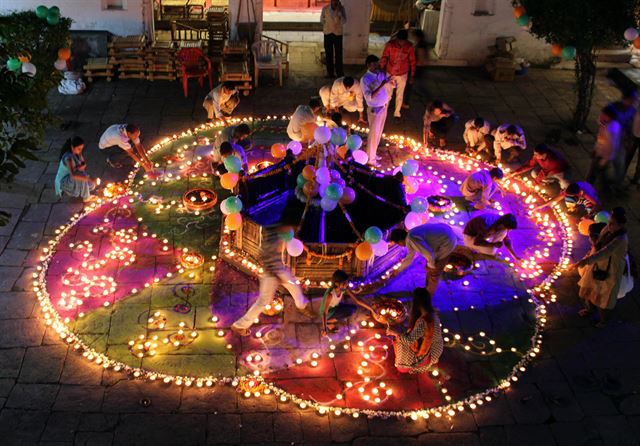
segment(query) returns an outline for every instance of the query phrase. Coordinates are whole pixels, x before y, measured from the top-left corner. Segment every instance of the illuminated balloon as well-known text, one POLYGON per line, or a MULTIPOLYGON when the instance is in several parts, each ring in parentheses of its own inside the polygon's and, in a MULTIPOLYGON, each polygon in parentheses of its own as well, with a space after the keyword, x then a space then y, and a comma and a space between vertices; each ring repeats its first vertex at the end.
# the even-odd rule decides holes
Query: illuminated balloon
POLYGON ((304 246, 302 242, 298 239, 292 238, 294 239, 292 239, 286 243, 286 248, 289 255, 293 257, 297 257, 301 255, 304 251, 304 246))
POLYGON ((335 180, 334 179, 333 183, 339 185, 344 189, 346 186, 346 181, 344 179, 340 178, 339 178, 335 180))
POLYGON ((227 170, 232 173, 239 173, 242 168, 242 163, 239 157, 235 156, 236 155, 233 155, 226 157, 223 162, 224 165, 227 170))
POLYGON ((296 141, 290 141, 287 145, 287 149, 291 150, 293 154, 297 156, 301 153, 302 149, 302 145, 300 142, 296 141))
POLYGON ((279 143, 276 143, 271 146, 271 154, 274 158, 278 159, 283 158, 286 156, 286 148, 283 144, 279 143))
POLYGON ((417 161, 412 159, 408 159, 402 166, 402 172, 404 176, 415 176, 419 169, 419 165, 417 161))
POLYGON ((562 54, 562 45, 558 44, 553 44, 551 47, 551 52, 554 57, 560 57, 562 54))
POLYGON ((296 179, 296 183, 298 187, 304 187, 307 181, 303 176, 302 174, 298 174, 297 178, 296 179))
POLYGON ((633 44, 636 49, 640 49, 640 37, 639 37, 635 39, 634 38, 633 44))
POLYGON ((314 166, 310 165, 308 165, 304 167, 302 171, 302 175, 305 179, 310 181, 315 179, 316 173, 314 166))
POLYGON ((371 244, 375 244, 381 240, 383 236, 383 233, 381 229, 375 226, 371 226, 365 231, 364 236, 365 240, 371 244))
POLYGON ((326 167, 325 166, 318 168, 316 171, 316 181, 320 184, 326 184, 330 183, 331 179, 330 170, 326 167))
POLYGON ((30 62, 31 58, 31 54, 25 51, 19 54, 17 58, 21 61, 19 62, 25 63, 30 62))
POLYGON ((22 63, 18 58, 9 58, 6 63, 7 69, 11 71, 16 71, 20 70, 22 63))
POLYGON ((370 243, 365 241, 357 245, 355 252, 357 258, 362 261, 366 261, 370 260, 373 255, 373 251, 372 247, 370 243))
POLYGON ((30 63, 31 62, 27 62, 22 64, 21 71, 31 77, 35 75, 37 70, 34 64, 30 63))
POLYGON ((231 214, 236 213, 238 213, 242 211, 243 207, 242 201, 236 196, 231 196, 226 199, 222 201, 227 203, 226 204, 226 208, 230 211, 231 214))
POLYGON ((606 211, 600 211, 595 215, 594 219, 595 223, 608 223, 610 218, 610 214, 606 211))
POLYGON ((315 130, 316 130, 318 126, 315 122, 311 122, 304 124, 302 127, 302 141, 306 141, 304 142, 310 141, 314 139, 315 130))
POLYGON ((628 41, 633 41, 640 36, 637 29, 632 27, 629 28, 627 28, 624 32, 624 38, 628 41))
POLYGON ((516 19, 516 21, 520 26, 525 27, 529 25, 530 21, 530 19, 528 15, 526 14, 524 14, 522 15, 516 19))
POLYGON ((526 13, 525 8, 522 6, 518 6, 513 9, 514 16, 517 19, 526 13))
POLYGON ((227 227, 231 230, 237 230, 241 228, 242 224, 242 217, 240 213, 232 213, 228 215, 227 215, 225 219, 225 223, 227 227))
POLYGON ((562 57, 566 60, 574 59, 575 57, 576 51, 575 47, 571 46, 567 46, 563 48, 562 53, 562 57))
POLYGON ((66 60, 65 61, 71 58, 71 52, 69 48, 60 48, 58 51, 58 59, 62 60, 66 60))
POLYGON ((57 70, 62 71, 68 70, 67 69, 67 62, 63 60, 59 59, 54 62, 54 66, 57 70))
POLYGON ((334 183, 332 183, 327 186, 326 193, 326 197, 327 197, 332 200, 337 202, 342 197, 343 191, 343 187, 338 184, 334 183))
POLYGON ((352 152, 352 156, 355 162, 360 163, 358 164, 365 165, 368 161, 368 154, 361 150, 356 150, 352 152))
POLYGON ((324 144, 330 141, 332 136, 331 131, 328 127, 323 126, 321 127, 317 127, 314 132, 314 140, 320 144, 324 144))
POLYGON ((221 212, 225 215, 228 215, 232 213, 229 209, 228 209, 226 200, 223 200, 220 204, 220 208, 221 212))
POLYGON ((589 229, 590 225, 596 223, 592 220, 588 219, 585 218, 580 221, 578 225, 578 229, 580 234, 584 236, 588 236, 589 234, 589 229))
POLYGON ((347 148, 351 151, 355 151, 359 149, 362 145, 362 138, 358 135, 353 134, 348 136, 346 143, 347 148))
POLYGON ((388 252, 389 246, 388 242, 384 240, 381 240, 376 243, 372 245, 372 249, 375 256, 382 256, 387 254, 388 252))
POLYGON ((326 196, 321 199, 320 204, 321 207, 324 211, 329 212, 333 211, 336 207, 338 203, 337 201, 331 199, 327 196, 326 196))
POLYGON ((280 239, 281 239, 286 242, 287 242, 293 239, 295 234, 293 229, 289 229, 288 231, 280 232, 279 235, 280 239))
POLYGON ((414 194, 418 191, 419 187, 419 183, 417 179, 410 177, 405 177, 404 180, 405 189, 406 193, 410 194, 414 194))
POLYGON ((46 6, 42 5, 39 5, 35 10, 36 16, 41 19, 46 19, 49 10, 46 6))
POLYGON ((330 173, 331 179, 332 181, 336 181, 342 179, 340 172, 341 171, 339 171, 335 169, 331 169, 330 173))
POLYGON ((422 219, 420 215, 414 212, 410 212, 405 216, 404 223, 406 230, 410 230, 422 224, 422 219))
POLYGON ((317 183, 313 181, 310 181, 305 184, 302 189, 305 196, 309 198, 311 198, 317 195, 319 191, 319 188, 317 183))
POLYGON ((347 134, 346 130, 340 127, 337 127, 331 130, 331 143, 337 146, 340 146, 346 143, 347 139, 347 134))
POLYGON ((356 196, 354 189, 350 187, 345 187, 343 191, 343 194, 339 202, 345 205, 351 204, 355 200, 356 196))
POLYGON ((326 194, 326 190, 328 186, 328 184, 321 184, 323 185, 319 185, 318 192, 320 196, 324 198, 326 194))
POLYGON ((53 6, 49 8, 49 12, 50 11, 54 13, 59 15, 60 13, 60 8, 57 6, 53 6))
POLYGON ((428 208, 428 203, 426 199, 422 197, 416 197, 412 200, 411 205, 411 210, 416 213, 420 214, 421 213, 425 213, 428 208))
POLYGON ((228 172, 220 176, 220 182, 222 187, 229 190, 233 189, 235 187, 239 180, 239 175, 236 173, 228 172))
POLYGON ((345 158, 348 151, 347 147, 343 145, 343 146, 338 147, 336 148, 336 152, 340 158, 344 159, 345 158))
POLYGON ((46 20, 48 24, 54 26, 58 24, 60 20, 60 18, 59 13, 52 12, 50 9, 47 15, 46 20))

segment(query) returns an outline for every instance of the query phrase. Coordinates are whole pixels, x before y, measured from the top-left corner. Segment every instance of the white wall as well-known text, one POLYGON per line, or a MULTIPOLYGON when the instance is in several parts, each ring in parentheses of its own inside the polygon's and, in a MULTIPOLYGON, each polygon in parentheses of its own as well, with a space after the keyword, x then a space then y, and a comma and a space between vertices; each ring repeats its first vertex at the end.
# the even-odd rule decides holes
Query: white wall
POLYGON ((516 55, 535 63, 540 63, 548 60, 551 56, 549 47, 547 43, 532 36, 528 31, 517 25, 513 13, 513 9, 509 0, 485 0, 480 3, 488 4, 494 14, 485 16, 477 16, 473 15, 478 0, 443 0, 436 51, 442 60, 466 60, 469 65, 481 65, 489 53, 488 47, 494 44, 496 37, 511 36, 516 38, 514 45, 516 55))
POLYGON ((16 10, 34 9, 39 5, 51 6, 56 5, 60 8, 62 15, 73 19, 72 30, 105 30, 117 35, 125 35, 140 34, 144 32, 143 5, 143 0, 125 0, 127 10, 102 10, 102 0, 0 0, 0 13, 6 13, 16 10))
POLYGON ((253 4, 255 7, 255 15, 251 0, 229 0, 229 7, 230 34, 232 39, 237 39, 237 30, 236 23, 256 23, 255 40, 259 40, 262 33, 263 13, 263 0, 253 0, 253 4), (238 21, 238 15, 240 16, 238 21))
POLYGON ((347 18, 347 22, 344 26, 343 49, 343 59, 345 64, 363 64, 368 52, 371 6, 371 0, 342 0, 347 18))

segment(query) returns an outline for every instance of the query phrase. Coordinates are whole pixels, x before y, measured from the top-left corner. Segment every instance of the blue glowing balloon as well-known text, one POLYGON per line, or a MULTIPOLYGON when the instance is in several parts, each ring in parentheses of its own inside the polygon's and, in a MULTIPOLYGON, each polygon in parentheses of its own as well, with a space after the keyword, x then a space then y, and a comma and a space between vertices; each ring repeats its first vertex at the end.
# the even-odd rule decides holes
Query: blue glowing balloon
POLYGON ((402 167, 402 171, 403 175, 408 176, 413 176, 417 173, 419 169, 419 165, 417 161, 412 159, 409 159, 404 163, 402 167))

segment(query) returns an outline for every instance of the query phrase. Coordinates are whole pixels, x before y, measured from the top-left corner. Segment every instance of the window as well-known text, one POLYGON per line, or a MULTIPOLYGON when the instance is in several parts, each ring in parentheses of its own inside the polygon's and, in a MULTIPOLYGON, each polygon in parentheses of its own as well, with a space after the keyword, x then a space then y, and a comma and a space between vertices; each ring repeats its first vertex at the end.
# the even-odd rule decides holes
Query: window
POLYGON ((115 10, 117 11, 122 10, 126 10, 127 8, 127 0, 102 0, 102 9, 105 10, 115 10))
POLYGON ((473 15, 478 16, 485 16, 494 15, 495 0, 474 0, 474 8, 473 15))

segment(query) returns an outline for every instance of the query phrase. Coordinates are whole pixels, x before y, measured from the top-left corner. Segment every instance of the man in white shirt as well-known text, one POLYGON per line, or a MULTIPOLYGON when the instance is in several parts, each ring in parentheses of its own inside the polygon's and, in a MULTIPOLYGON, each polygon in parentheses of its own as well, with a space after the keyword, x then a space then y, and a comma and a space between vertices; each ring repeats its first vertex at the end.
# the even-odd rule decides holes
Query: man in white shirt
POLYGON ((374 55, 369 55, 365 62, 368 70, 361 79, 360 83, 363 95, 368 107, 367 112, 369 127, 369 133, 367 139, 367 152, 369 159, 369 164, 375 167, 379 166, 377 154, 377 149, 381 139, 386 119, 389 100, 390 97, 387 85, 390 79, 380 70, 378 57, 374 55))
MULTIPOLYGON (((139 164, 148 172, 153 169, 153 164, 148 157, 145 149, 140 142, 140 130, 136 125, 130 124, 114 124, 106 129, 99 139, 99 149, 112 151, 113 148, 118 147, 124 151, 135 162, 139 164)), ((112 153, 107 158, 107 163, 112 167, 118 168, 123 166, 115 161, 111 158, 116 154, 112 153)))
POLYGON ((358 121, 363 124, 365 123, 363 114, 364 110, 362 92, 359 81, 349 76, 345 76, 335 80, 332 85, 325 85, 319 90, 319 94, 326 111, 328 115, 333 111, 338 113, 341 106, 349 112, 353 112, 357 111, 359 115, 358 121))
POLYGON ((304 130, 305 125, 316 122, 317 117, 320 113, 322 109, 322 104, 320 100, 316 98, 312 98, 307 105, 301 105, 297 107, 289 122, 287 129, 287 133, 290 139, 297 141, 302 141, 305 139, 304 130))
POLYGON ((408 232, 402 229, 396 229, 392 231, 389 237, 389 241, 407 248, 407 254, 399 268, 400 271, 404 270, 412 263, 416 252, 422 255, 426 261, 426 286, 429 293, 433 296, 449 255, 455 250, 458 239, 454 231, 448 224, 440 223, 424 224, 412 229, 408 232))
POLYGON ((346 13, 344 7, 339 0, 331 0, 330 5, 325 6, 321 12, 320 22, 323 26, 324 44, 326 58, 327 78, 334 78, 336 73, 338 78, 344 76, 343 67, 343 56, 342 52, 343 40, 343 26, 346 22, 346 13), (334 69, 334 54, 335 56, 335 72, 334 69))
POLYGON ((228 116, 230 116, 239 103, 239 97, 238 92, 234 85, 230 82, 224 82, 212 90, 204 99, 203 106, 207 112, 207 117, 208 121, 212 121, 214 117, 218 119, 224 119, 228 116))
POLYGON ((463 136, 466 146, 468 155, 476 155, 483 152, 489 152, 489 145, 486 138, 490 133, 490 123, 482 118, 477 116, 475 119, 467 121, 465 125, 465 129, 463 136))
POLYGON ((502 170, 496 167, 490 170, 482 170, 472 173, 465 179, 460 187, 461 193, 466 201, 476 209, 483 209, 489 205, 493 196, 498 189, 495 181, 502 179, 504 175, 502 170))
POLYGON ((494 143, 493 143, 496 162, 502 162, 502 153, 505 151, 509 151, 509 156, 506 160, 506 162, 511 162, 518 154, 518 152, 526 149, 526 141, 523 130, 519 126, 511 124, 503 124, 496 129, 493 133, 494 143))

